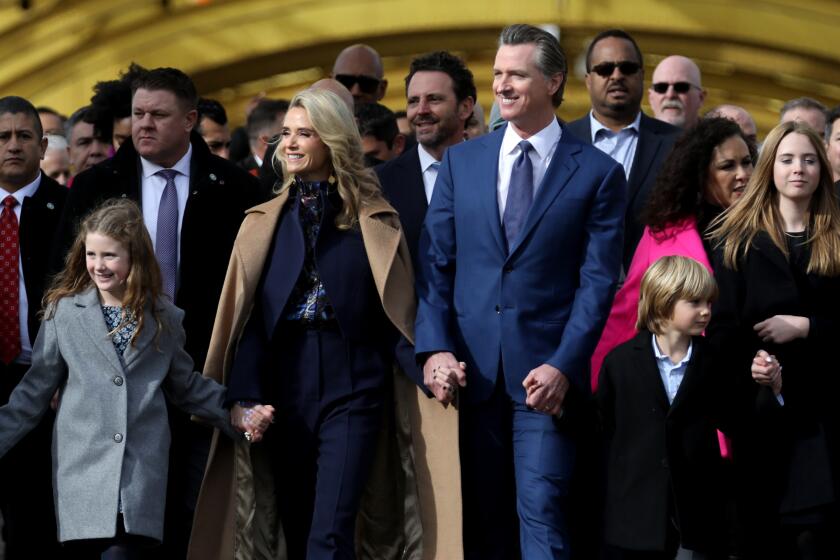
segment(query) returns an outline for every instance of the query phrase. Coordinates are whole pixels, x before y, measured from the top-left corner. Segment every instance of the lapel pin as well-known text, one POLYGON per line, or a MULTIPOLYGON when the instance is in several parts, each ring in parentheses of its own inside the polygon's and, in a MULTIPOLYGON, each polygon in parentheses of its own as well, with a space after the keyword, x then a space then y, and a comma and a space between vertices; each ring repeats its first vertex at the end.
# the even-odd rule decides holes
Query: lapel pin
POLYGON ((47 202, 46 207, 51 210, 54 210, 55 208, 54 204, 51 202, 47 202))
POLYGON ((217 179, 216 175, 212 173, 209 174, 209 179, 212 181, 216 181, 217 179))
POLYGON ((194 196, 198 194, 198 192, 199 191, 195 190, 193 192, 192 190, 192 195, 194 196))

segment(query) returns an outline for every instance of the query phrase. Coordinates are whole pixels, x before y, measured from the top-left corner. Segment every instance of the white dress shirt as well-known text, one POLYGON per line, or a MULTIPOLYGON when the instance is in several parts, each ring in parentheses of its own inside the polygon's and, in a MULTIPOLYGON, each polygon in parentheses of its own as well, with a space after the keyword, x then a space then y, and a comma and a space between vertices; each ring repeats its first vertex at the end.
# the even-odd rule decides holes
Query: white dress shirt
POLYGON ((618 132, 614 132, 605 126, 596 119, 593 112, 590 112, 590 123, 593 146, 605 153, 623 166, 626 178, 629 179, 638 142, 641 113, 640 111, 633 122, 618 132))
MULTIPOLYGON (((148 232, 154 246, 156 243, 156 230, 159 207, 166 181, 163 176, 155 174, 164 168, 141 157, 142 174, 141 183, 141 195, 143 218, 148 232)), ((181 233, 184 213, 189 193, 190 175, 190 165, 192 149, 191 144, 186 153, 171 169, 178 172, 174 179, 178 202, 178 264, 180 265, 181 252, 180 247, 181 233)))
POLYGON ((676 364, 672 362, 669 356, 661 351, 656 340, 656 335, 652 335, 652 345, 660 375, 670 404, 672 404, 682 382, 689 362, 692 356, 693 342, 690 342, 686 353, 682 360, 676 364))
MULTIPOLYGON (((543 129, 526 140, 534 147, 528 154, 532 164, 535 196, 544 177, 561 136, 562 130, 556 119, 552 118, 550 123, 543 129)), ((510 177, 513 166, 521 151, 519 144, 523 139, 517 134, 512 125, 507 125, 500 150, 498 169, 497 190, 500 219, 503 219, 510 182, 510 177)))
MULTIPOLYGON (((19 250, 18 270, 19 274, 19 321, 21 352, 14 362, 20 364, 30 364, 32 349, 28 328, 28 299, 25 285, 21 251, 19 250)), ((11 193, 0 187, 0 202, 10 195, 16 199, 18 204, 13 209, 18 221, 18 244, 20 248, 20 224, 22 207, 25 198, 33 196, 39 188, 41 180, 40 170, 35 180, 15 192, 11 193)))
POLYGON ((424 184, 425 196, 428 204, 431 200, 434 189, 434 185, 438 174, 438 166, 433 165, 440 162, 422 146, 418 142, 417 146, 423 180, 424 184))

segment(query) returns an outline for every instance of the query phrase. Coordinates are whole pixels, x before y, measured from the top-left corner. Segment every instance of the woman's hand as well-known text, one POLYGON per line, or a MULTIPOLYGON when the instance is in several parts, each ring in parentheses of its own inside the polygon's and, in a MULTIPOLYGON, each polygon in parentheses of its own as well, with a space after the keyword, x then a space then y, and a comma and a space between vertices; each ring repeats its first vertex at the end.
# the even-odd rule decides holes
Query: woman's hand
POLYGON ((763 350, 759 350, 753 360, 751 368, 752 377, 758 384, 769 387, 773 390, 774 395, 778 396, 781 392, 782 386, 782 368, 777 359, 763 350))
POLYGON ((272 406, 259 404, 249 407, 244 407, 237 403, 232 407, 230 412, 231 418, 231 423, 238 431, 243 432, 250 443, 256 443, 261 441, 265 432, 273 421, 274 409, 272 406))
POLYGON ((807 338, 810 327, 810 320, 804 317, 789 315, 776 315, 754 325, 754 329, 760 338, 765 342, 772 342, 778 344, 783 344, 791 341, 797 338, 807 338))

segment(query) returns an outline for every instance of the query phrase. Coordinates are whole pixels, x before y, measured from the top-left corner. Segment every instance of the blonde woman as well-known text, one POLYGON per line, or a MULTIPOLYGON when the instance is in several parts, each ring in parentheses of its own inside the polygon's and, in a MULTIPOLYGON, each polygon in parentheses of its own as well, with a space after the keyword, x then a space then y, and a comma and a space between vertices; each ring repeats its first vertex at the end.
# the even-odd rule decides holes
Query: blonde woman
MULTIPOLYGON (((377 442, 394 386, 405 389, 398 411, 419 419, 417 389, 406 379, 393 379, 392 366, 399 337, 412 341, 415 306, 411 261, 396 212, 382 198, 375 175, 363 166, 361 144, 352 114, 339 97, 329 91, 309 89, 295 96, 285 117, 276 157, 286 179, 273 200, 248 211, 235 245, 215 325, 205 373, 226 382, 229 401, 247 408, 258 403, 274 406, 276 421, 258 445, 232 447, 216 437, 199 502, 191 547, 192 558, 282 558, 283 547, 289 559, 355 558, 356 517, 376 453, 377 442)), ((436 469, 420 453, 418 471, 428 474, 436 469)), ((445 499, 429 508, 452 506, 445 499)), ((458 480, 457 463, 448 471, 458 480)), ((458 457, 454 450, 438 457, 458 457)))
POLYGON ((740 477, 739 516, 745 539, 743 552, 746 558, 836 558, 836 546, 826 541, 837 536, 837 493, 840 486, 837 403, 840 385, 834 354, 840 335, 840 210, 822 140, 807 125, 791 122, 778 125, 767 137, 757 165, 741 202, 719 218, 711 240, 717 245, 714 267, 721 292, 707 333, 739 387, 740 421, 733 438, 736 467, 740 477), (778 357, 785 370, 779 375, 750 374, 751 363, 758 348, 778 357))

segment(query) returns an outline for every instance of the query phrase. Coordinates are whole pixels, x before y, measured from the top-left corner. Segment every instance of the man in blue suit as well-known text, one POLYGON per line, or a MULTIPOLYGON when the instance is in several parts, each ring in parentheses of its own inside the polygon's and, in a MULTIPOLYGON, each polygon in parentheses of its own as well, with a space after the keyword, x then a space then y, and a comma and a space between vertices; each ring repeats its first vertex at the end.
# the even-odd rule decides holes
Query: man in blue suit
POLYGON ((507 126, 475 140, 450 147, 445 154, 420 239, 418 283, 417 356, 424 365, 424 382, 438 400, 449 404, 459 392, 460 431, 465 553, 467 559, 512 559, 521 555, 529 560, 569 558, 566 504, 575 450, 571 420, 574 400, 588 393, 588 362, 607 314, 621 266, 623 220, 626 185, 622 167, 601 152, 574 139, 559 125, 554 111, 561 103, 567 62, 556 37, 531 25, 513 25, 502 31, 494 66, 494 90, 507 126), (515 494, 506 490, 515 479, 515 494))

